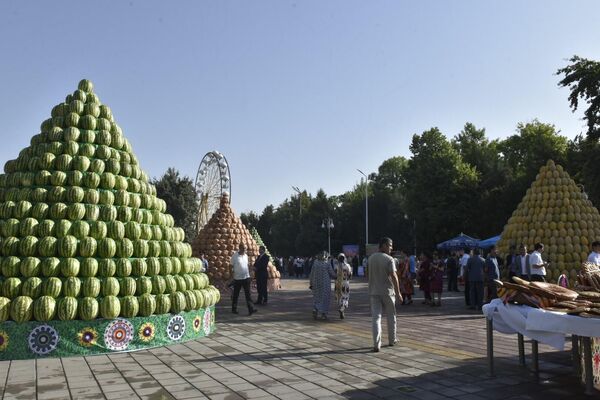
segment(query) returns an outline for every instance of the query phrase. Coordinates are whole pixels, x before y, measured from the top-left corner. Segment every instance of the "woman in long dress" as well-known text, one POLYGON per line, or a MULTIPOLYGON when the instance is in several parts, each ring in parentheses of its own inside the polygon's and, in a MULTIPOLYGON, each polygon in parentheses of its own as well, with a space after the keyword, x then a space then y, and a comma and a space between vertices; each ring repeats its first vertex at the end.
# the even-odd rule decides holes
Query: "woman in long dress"
POLYGON ((439 257, 437 253, 434 253, 433 260, 431 266, 431 270, 430 291, 432 294, 432 299, 431 306, 441 306, 441 299, 443 288, 443 283, 444 263, 439 257))
POLYGON ((397 261, 397 273, 399 280, 400 291, 402 295, 403 299, 402 305, 412 304, 412 297, 414 290, 412 275, 410 272, 410 265, 409 260, 405 252, 402 251, 397 261))
POLYGON ((345 254, 340 253, 337 259, 336 272, 335 293, 341 320, 345 318, 345 311, 349 305, 350 285, 350 281, 352 274, 352 268, 346 261, 345 254))
POLYGON ((313 318, 315 319, 319 318, 326 320, 331 300, 331 279, 337 277, 331 263, 327 261, 327 253, 323 252, 316 257, 310 275, 310 288, 313 292, 313 318))
POLYGON ((418 274, 419 280, 419 285, 420 289, 424 292, 424 299, 423 303, 428 305, 432 303, 431 290, 430 282, 431 280, 431 265, 430 258, 426 254, 422 253, 421 256, 421 261, 418 274))

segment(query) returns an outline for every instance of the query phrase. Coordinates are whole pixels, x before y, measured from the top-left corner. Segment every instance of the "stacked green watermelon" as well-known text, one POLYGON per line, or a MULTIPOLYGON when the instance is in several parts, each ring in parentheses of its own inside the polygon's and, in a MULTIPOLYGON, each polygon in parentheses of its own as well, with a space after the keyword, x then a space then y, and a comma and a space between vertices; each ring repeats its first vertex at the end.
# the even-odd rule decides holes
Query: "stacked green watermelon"
POLYGON ((192 247, 185 241, 183 229, 174 226, 173 217, 166 213, 166 202, 156 197, 156 190, 140 167, 129 143, 116 123, 109 107, 101 103, 89 80, 81 80, 76 91, 52 109, 51 118, 41 123, 41 133, 33 136, 29 146, 22 150, 16 159, 6 162, 0 182, 0 321, 11 319, 19 323, 29 321, 114 319, 189 311, 212 306, 219 301, 219 291, 209 284, 200 260, 192 257, 192 247))

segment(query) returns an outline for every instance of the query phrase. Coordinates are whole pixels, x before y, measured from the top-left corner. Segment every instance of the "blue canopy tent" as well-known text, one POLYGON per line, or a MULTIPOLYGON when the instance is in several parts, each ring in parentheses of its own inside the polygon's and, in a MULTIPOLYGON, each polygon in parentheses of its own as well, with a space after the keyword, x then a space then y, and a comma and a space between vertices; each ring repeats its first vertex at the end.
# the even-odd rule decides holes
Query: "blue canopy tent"
POLYGON ((437 249, 442 250, 456 250, 467 247, 472 248, 477 246, 479 242, 479 239, 476 239, 462 233, 454 238, 448 240, 441 243, 437 244, 437 249))
POLYGON ((500 239, 502 235, 498 235, 484 240, 480 240, 478 244, 478 247, 482 249, 486 249, 490 248, 496 244, 500 239))

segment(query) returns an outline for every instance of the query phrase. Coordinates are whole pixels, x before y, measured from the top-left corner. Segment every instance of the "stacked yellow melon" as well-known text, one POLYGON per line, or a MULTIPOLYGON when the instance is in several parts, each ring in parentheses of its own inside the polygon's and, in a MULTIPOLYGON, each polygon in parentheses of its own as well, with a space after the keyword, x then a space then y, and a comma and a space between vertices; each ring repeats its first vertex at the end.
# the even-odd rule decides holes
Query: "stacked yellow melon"
POLYGON ((540 171, 535 180, 505 226, 497 247, 501 253, 507 254, 511 245, 525 244, 532 250, 535 243, 542 242, 546 248, 542 258, 551 264, 547 270, 547 280, 555 281, 564 270, 568 273, 571 284, 576 281, 577 272, 587 257, 592 241, 600 239, 600 214, 587 197, 561 166, 550 160, 540 171))

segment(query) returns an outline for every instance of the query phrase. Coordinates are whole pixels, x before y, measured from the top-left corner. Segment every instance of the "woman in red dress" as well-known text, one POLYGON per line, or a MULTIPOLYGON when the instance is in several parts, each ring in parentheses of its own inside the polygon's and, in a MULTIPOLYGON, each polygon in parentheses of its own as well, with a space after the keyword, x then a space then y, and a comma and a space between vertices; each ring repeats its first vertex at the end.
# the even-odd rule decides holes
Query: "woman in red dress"
POLYGON ((420 257, 421 262, 419 268, 418 276, 419 280, 419 285, 420 289, 424 292, 424 299, 423 304, 430 304, 432 303, 430 283, 431 279, 431 263, 430 258, 426 253, 422 253, 420 257))
POLYGON ((412 304, 412 297, 414 290, 411 273, 410 272, 409 260, 405 251, 401 251, 399 257, 396 259, 397 263, 397 273, 399 281, 400 291, 402 295, 403 299, 402 305, 412 304))
POLYGON ((431 306, 441 306, 441 297, 443 289, 443 279, 444 265, 443 260, 440 259, 437 253, 434 253, 433 258, 431 265, 431 271, 430 290, 433 296, 431 306))

